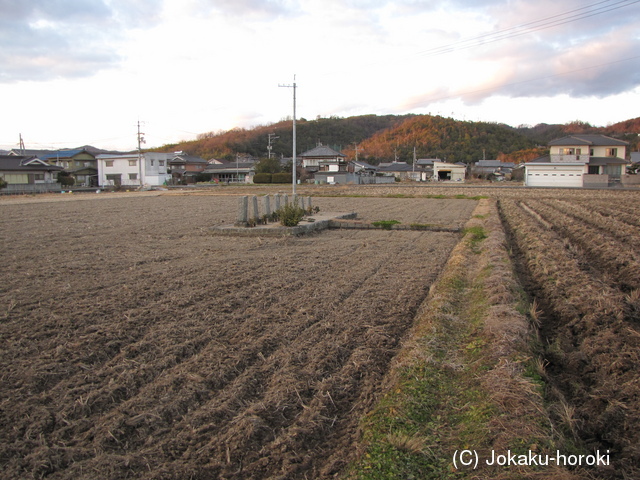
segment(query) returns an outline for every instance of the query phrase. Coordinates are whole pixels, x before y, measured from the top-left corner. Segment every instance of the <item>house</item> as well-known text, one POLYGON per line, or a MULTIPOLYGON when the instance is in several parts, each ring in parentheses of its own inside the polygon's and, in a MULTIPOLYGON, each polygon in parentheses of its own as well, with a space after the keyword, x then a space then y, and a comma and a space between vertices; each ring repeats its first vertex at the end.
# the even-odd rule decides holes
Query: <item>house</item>
POLYGON ((170 170, 173 184, 191 184, 196 183, 196 176, 204 171, 209 166, 209 162, 197 156, 190 155, 181 151, 173 153, 173 158, 169 162, 170 170))
POLYGON ((74 177, 76 185, 89 186, 98 186, 98 174, 96 157, 90 152, 83 148, 76 149, 58 150, 39 154, 38 158, 42 159, 50 164, 59 166, 64 168, 64 171, 74 177))
POLYGON ((378 167, 377 172, 387 176, 393 176, 399 180, 409 180, 418 181, 422 180, 422 172, 418 169, 414 168, 414 166, 405 162, 394 162, 388 163, 381 163, 378 167))
POLYGON ((466 177, 466 165, 462 163, 458 163, 454 164, 440 161, 433 161, 433 175, 432 177, 434 181, 464 182, 466 177))
POLYGON ((347 170, 351 173, 356 173, 362 175, 375 175, 378 167, 371 165, 366 162, 357 160, 358 161, 352 161, 347 164, 347 170))
POLYGON ((511 162, 502 162, 498 160, 480 160, 475 162, 471 168, 471 174, 475 177, 479 178, 510 179, 512 172, 516 165, 511 162))
POLYGON ((541 157, 525 164, 525 185, 536 187, 604 187, 622 183, 628 161, 626 159, 626 149, 629 143, 603 135, 579 135, 566 136, 549 142, 550 152, 548 156, 541 157))
POLYGON ((227 162, 229 163, 211 164, 211 163, 206 167, 202 173, 207 175, 211 175, 211 179, 216 182, 225 183, 253 183, 253 177, 255 173, 255 162, 227 162))
POLYGON ((173 157, 172 153, 147 152, 143 154, 136 153, 118 154, 101 154, 97 156, 98 176, 98 182, 101 187, 121 186, 138 187, 167 185, 171 180, 171 174, 169 168, 169 162, 173 157))
POLYGON ((8 185, 4 191, 11 193, 24 193, 54 191, 60 191, 61 187, 57 180, 57 176, 58 172, 63 171, 62 167, 52 165, 34 156, 21 156, 13 154, 7 155, 0 155, 0 176, 8 185))
POLYGON ((327 146, 320 144, 320 145, 299 155, 302 160, 302 167, 306 169, 309 173, 314 173, 319 171, 330 172, 346 172, 346 155, 343 154, 327 146))

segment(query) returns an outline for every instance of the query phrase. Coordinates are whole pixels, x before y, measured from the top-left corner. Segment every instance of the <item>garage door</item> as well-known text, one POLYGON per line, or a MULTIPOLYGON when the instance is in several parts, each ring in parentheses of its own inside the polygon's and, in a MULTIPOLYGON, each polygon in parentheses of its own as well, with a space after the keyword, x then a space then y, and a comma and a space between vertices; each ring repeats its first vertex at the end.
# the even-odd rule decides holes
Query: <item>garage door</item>
POLYGON ((527 186, 540 187, 583 187, 582 173, 549 171, 538 171, 536 172, 527 172, 527 186))

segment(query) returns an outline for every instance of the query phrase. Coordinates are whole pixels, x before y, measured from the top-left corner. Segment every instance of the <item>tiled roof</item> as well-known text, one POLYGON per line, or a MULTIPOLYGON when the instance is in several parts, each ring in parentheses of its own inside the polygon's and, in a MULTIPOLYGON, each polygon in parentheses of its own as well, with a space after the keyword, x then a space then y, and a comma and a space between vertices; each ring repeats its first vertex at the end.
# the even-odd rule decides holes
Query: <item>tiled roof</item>
POLYGON ((553 140, 549 142, 549 146, 568 146, 583 145, 606 146, 626 146, 630 143, 603 135, 584 135, 580 134, 578 135, 572 135, 553 140))
POLYGON ((336 151, 328 146, 320 145, 299 155, 302 157, 334 157, 338 156, 342 157, 346 157, 346 155, 336 151))
POLYGON ((63 169, 61 167, 50 165, 43 162, 35 157, 20 156, 12 155, 2 155, 0 158, 0 171, 21 171, 26 172, 33 171, 31 172, 44 171, 59 171, 63 169))

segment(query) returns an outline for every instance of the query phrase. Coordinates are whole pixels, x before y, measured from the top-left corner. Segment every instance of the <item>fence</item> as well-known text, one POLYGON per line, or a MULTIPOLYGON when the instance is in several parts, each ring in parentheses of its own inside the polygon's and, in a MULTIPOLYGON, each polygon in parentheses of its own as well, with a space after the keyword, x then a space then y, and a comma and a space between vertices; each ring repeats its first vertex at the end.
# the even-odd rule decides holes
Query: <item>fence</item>
POLYGON ((6 194, 10 195, 15 194, 24 194, 47 193, 57 193, 61 192, 62 188, 60 183, 44 183, 40 184, 8 184, 6 188, 0 189, 0 194, 6 194))

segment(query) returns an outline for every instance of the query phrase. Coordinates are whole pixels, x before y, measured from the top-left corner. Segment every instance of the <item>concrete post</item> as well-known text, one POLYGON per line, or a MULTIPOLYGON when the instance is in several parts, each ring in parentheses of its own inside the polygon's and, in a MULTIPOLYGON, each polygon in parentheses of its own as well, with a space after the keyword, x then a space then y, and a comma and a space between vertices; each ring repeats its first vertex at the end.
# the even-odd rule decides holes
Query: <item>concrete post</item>
POLYGON ((289 202, 288 196, 289 195, 285 194, 283 196, 283 206, 288 206, 289 202))
POLYGON ((281 196, 279 193, 275 195, 275 211, 278 211, 281 207, 281 196))
POLYGON ((253 220, 254 225, 257 225, 259 223, 260 215, 259 216, 258 200, 256 195, 252 195, 252 215, 251 217, 253 220))
POLYGON ((300 196, 299 198, 300 202, 300 206, 306 213, 305 202, 305 198, 304 196, 300 196))
POLYGON ((314 213, 313 212, 312 201, 310 196, 308 196, 307 199, 307 209, 310 214, 314 213))
POLYGON ((267 195, 263 197, 264 216, 265 214, 267 221, 271 218, 271 206, 270 197, 271 196, 267 195))
POLYGON ((296 194, 294 194, 292 200, 293 206, 296 207, 297 207, 299 203, 298 200, 298 195, 296 194))
POLYGON ((248 196, 241 196, 238 200, 238 205, 236 225, 239 226, 246 226, 248 222, 248 196))

